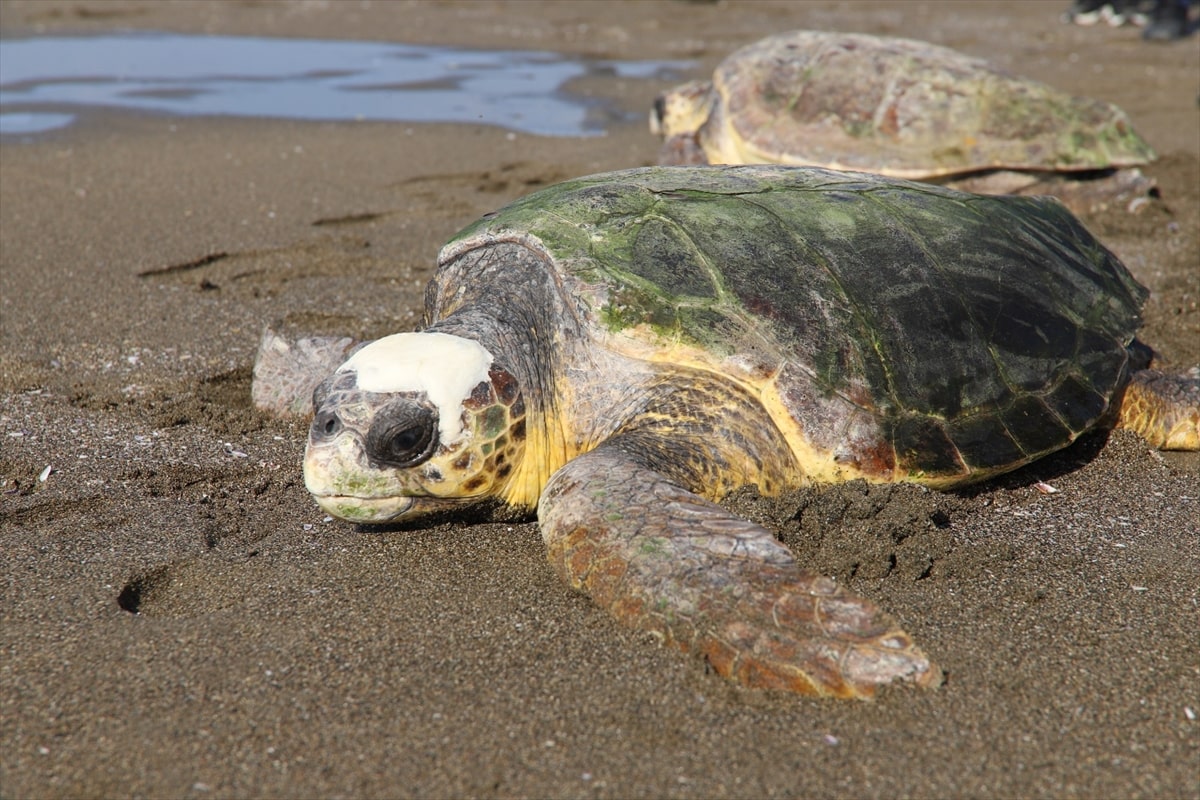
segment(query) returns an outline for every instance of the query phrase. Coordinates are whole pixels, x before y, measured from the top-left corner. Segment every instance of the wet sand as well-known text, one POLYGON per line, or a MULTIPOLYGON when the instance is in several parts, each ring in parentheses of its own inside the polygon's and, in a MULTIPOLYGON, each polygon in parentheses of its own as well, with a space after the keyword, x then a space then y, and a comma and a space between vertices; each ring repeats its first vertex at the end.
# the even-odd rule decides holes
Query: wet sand
MULTIPOLYGON (((706 672, 703 664, 622 629, 552 576, 533 524, 482 518, 383 534, 324 519, 304 490, 299 472, 305 426, 259 416, 249 405, 250 364, 264 323, 369 336, 413 328, 438 245, 474 217, 559 178, 654 162, 658 145, 640 122, 616 121, 602 139, 547 139, 481 126, 280 122, 108 114, 65 131, 0 145, 0 792, 3 797, 189 796, 804 797, 1200 797, 1200 456, 1156 453, 1131 435, 1089 436, 1061 455, 967 493, 938 494, 909 487, 836 487, 735 504, 777 530, 804 561, 890 609, 949 674, 939 691, 887 690, 873 703, 834 702, 739 689, 706 672)), ((1084 220, 1152 291, 1144 335, 1176 367, 1200 363, 1200 41, 1146 45, 1135 30, 1061 25, 1063 3, 633 3, 613 10, 609 3, 188 3, 23 1, 0 4, 2 33, 139 29, 364 39, 577 52, 603 58, 690 58, 701 77, 729 50, 775 31, 805 27, 915 36, 991 59, 1020 73, 1121 104, 1161 156, 1149 169, 1164 198, 1134 215, 1110 208, 1084 220)), ((611 79, 583 85, 640 114, 664 83, 611 79)))

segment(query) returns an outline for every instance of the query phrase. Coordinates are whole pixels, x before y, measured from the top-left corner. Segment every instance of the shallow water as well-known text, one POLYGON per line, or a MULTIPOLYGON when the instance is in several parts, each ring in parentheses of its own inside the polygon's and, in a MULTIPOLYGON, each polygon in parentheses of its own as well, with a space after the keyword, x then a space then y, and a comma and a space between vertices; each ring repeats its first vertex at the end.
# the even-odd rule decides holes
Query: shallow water
POLYGON ((66 127, 90 109, 102 108, 184 115, 227 115, 299 119, 482 123, 539 135, 568 136, 603 135, 605 125, 622 115, 611 102, 570 92, 566 84, 581 77, 640 79, 670 76, 687 64, 668 61, 604 61, 540 51, 491 51, 359 41, 128 33, 98 36, 53 36, 0 41, 0 134, 30 134, 66 127))

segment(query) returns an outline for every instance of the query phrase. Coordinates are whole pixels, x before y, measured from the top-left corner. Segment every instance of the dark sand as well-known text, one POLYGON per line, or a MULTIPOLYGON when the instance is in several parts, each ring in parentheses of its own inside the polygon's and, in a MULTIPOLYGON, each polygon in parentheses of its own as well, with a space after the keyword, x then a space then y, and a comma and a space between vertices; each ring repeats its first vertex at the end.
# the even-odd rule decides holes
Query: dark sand
MULTIPOLYGON (((940 691, 888 690, 874 703, 833 702, 739 689, 705 672, 704 665, 623 630, 551 575, 534 525, 490 522, 377 534, 323 519, 298 475, 304 427, 261 417, 248 406, 250 364, 264 322, 371 336, 414 326, 438 244, 471 219, 543 184, 574 175, 653 162, 657 145, 640 123, 616 124, 604 139, 542 139, 489 127, 302 123, 110 115, 61 133, 0 145, 0 526, 0 795, 7 797, 181 796, 1014 797, 1198 797, 1200 789, 1200 456, 1154 453, 1130 435, 1091 436, 1060 456, 967 494, 840 487, 740 506, 778 529, 805 560, 891 610, 949 672, 940 691)), ((1178 367, 1200 363, 1200 41, 1145 45, 1135 29, 1077 28, 1057 21, 1068 2, 739 4, 203 3, 74 0, 0 5, 2 33, 138 28, 556 49, 605 57, 696 58, 700 77, 730 49, 781 29, 812 27, 916 36, 990 58, 1019 72, 1122 104, 1162 156, 1151 169, 1165 200, 1135 216, 1113 209, 1085 219, 1152 290, 1145 335, 1178 367)), ((640 111, 662 85, 597 79, 588 88, 640 111)))

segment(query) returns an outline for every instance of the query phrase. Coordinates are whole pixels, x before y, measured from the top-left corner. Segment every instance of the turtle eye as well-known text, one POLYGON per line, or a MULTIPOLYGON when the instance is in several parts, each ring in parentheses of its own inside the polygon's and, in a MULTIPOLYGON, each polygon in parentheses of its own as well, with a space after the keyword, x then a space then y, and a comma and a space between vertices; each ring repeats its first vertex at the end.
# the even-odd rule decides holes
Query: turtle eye
POLYGON ((432 409, 415 403, 410 400, 404 400, 392 404, 379 411, 366 436, 365 449, 370 458, 383 465, 402 468, 414 466, 428 459, 436 448, 437 415, 432 409))
POLYGON ((666 104, 665 97, 660 95, 654 100, 653 107, 653 119, 660 127, 666 115, 666 104))

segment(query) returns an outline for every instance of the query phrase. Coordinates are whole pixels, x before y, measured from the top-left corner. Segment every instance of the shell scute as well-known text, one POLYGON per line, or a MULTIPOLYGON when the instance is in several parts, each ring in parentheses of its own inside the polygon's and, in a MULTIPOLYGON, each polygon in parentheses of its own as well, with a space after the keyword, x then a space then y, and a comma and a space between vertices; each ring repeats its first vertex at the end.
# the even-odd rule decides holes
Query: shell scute
POLYGON ((1059 419, 1069 426, 1075 436, 1083 430, 1069 423, 1079 418, 1098 418, 1105 410, 1109 401, 1107 395, 1103 394, 1086 378, 1079 374, 1068 374, 1046 394, 1047 405, 1059 419))
POLYGON ((944 422, 937 418, 920 415, 907 415, 897 418, 891 418, 884 424, 890 439, 895 443, 898 459, 903 470, 913 476, 937 476, 966 474, 968 468, 958 448, 949 436, 944 422))
MULTIPOLYGON (((1005 429, 1017 444, 1024 458, 1034 458, 1059 448, 1064 441, 1070 441, 1075 434, 1057 421, 1041 397, 1034 395, 1027 395, 1016 400, 1013 405, 1000 411, 1000 419, 1005 429)), ((1003 462, 995 466, 1015 462, 1003 462)))
POLYGON ((634 237, 630 266, 632 272, 644 278, 668 297, 681 299, 690 298, 717 299, 717 292, 711 276, 712 268, 692 241, 678 225, 662 218, 650 218, 638 227, 634 237))

